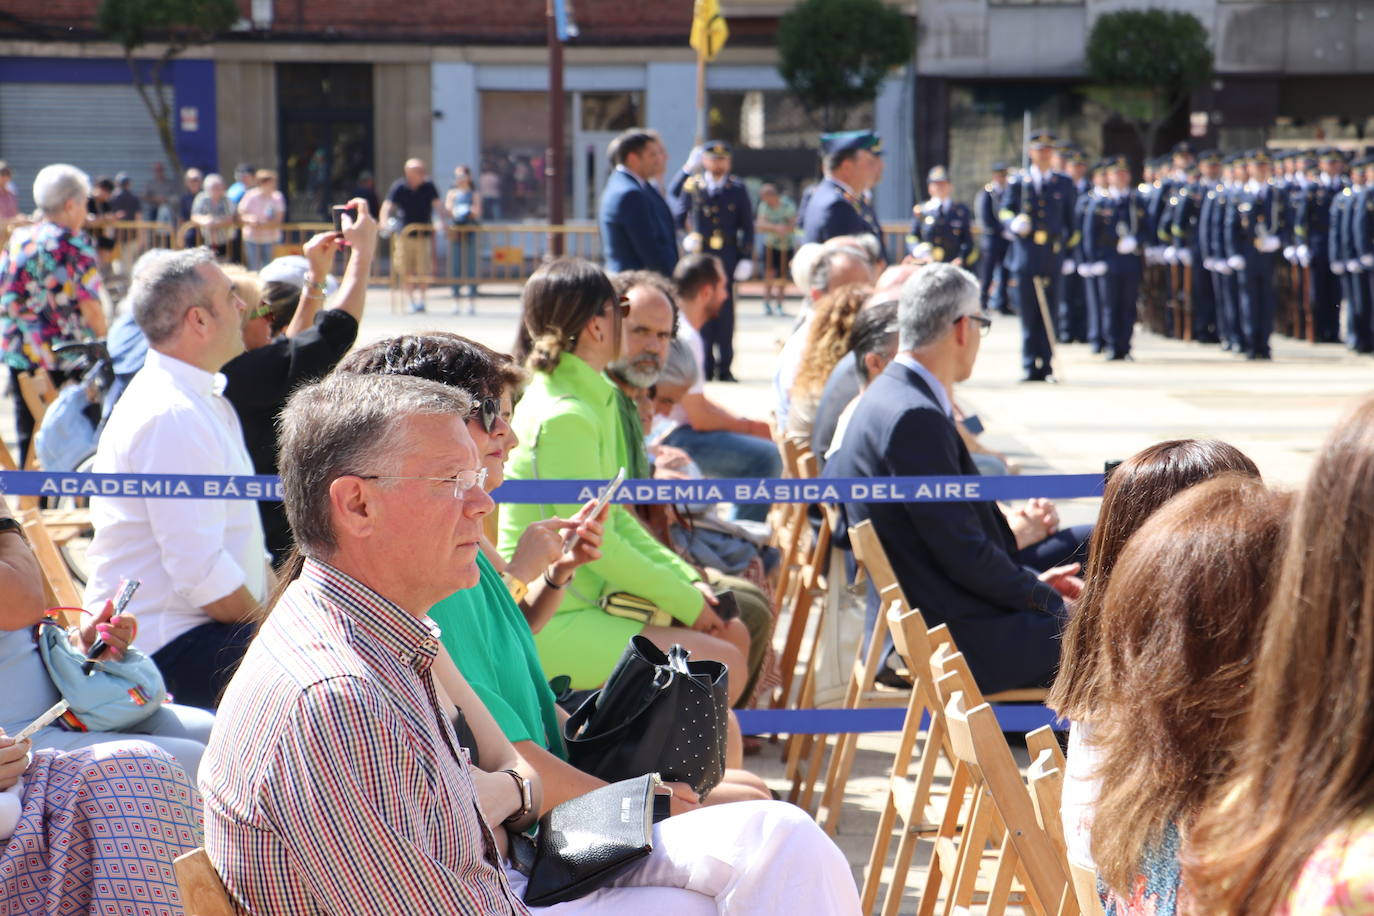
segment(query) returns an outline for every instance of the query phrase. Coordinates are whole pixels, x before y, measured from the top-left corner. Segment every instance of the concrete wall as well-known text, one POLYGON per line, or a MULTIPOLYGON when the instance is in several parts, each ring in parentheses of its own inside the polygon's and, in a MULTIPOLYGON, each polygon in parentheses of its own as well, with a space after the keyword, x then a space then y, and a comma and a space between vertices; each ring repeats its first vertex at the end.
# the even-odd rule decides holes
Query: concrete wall
POLYGON ((229 170, 242 161, 258 164, 262 167, 276 167, 279 151, 275 65, 269 62, 251 61, 223 61, 216 63, 216 115, 219 123, 218 140, 218 156, 221 169, 229 170))
MULTIPOLYGON (((425 61, 417 63, 379 63, 374 65, 374 93, 375 165, 379 188, 384 189, 388 183, 383 176, 400 176, 405 159, 420 157, 433 165, 433 115, 431 81, 431 62, 425 61)), ((437 177, 443 173, 432 171, 437 177)))

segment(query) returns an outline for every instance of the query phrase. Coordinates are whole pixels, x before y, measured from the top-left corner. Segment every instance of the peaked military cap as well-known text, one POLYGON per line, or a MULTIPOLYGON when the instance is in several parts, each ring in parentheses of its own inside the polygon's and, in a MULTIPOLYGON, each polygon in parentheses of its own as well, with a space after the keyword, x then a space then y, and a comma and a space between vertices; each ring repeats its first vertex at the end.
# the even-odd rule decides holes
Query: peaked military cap
POLYGON ((996 173, 999 172, 1004 172, 1008 171, 1008 166, 1006 162, 998 160, 993 162, 990 168, 990 172, 996 173))
POLYGON ((869 130, 850 131, 826 133, 821 136, 821 144, 823 153, 828 156, 856 150, 867 150, 876 155, 882 155, 882 145, 881 140, 877 134, 869 130))
POLYGON ((1188 155, 1192 156, 1196 154, 1196 150, 1192 142, 1187 140, 1183 140, 1175 144, 1171 151, 1172 155, 1188 155))
POLYGON ((732 152, 730 144, 722 140, 709 140, 702 146, 703 155, 720 157, 723 156, 730 156, 732 152))
POLYGON ((950 181, 949 173, 944 166, 940 165, 930 169, 927 176, 927 182, 946 182, 950 181))
POLYGON ((1028 138, 1028 145, 1032 148, 1038 148, 1051 147, 1056 145, 1057 141, 1052 132, 1048 130, 1036 130, 1031 132, 1028 138))

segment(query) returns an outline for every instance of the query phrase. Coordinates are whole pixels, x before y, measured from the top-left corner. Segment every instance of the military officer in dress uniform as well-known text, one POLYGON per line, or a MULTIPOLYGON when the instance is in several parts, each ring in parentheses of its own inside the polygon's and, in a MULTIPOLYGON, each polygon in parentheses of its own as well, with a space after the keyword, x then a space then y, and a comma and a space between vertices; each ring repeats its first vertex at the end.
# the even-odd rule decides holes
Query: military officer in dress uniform
MULTIPOLYGON (((1343 190, 1333 206, 1331 215, 1330 254, 1333 272, 1339 274, 1348 305, 1347 344, 1358 353, 1374 352, 1374 323, 1371 306, 1370 270, 1374 268, 1374 263, 1366 264, 1361 258, 1360 233, 1362 229, 1367 233, 1374 227, 1367 209, 1372 201, 1365 168, 1369 159, 1356 159, 1351 165, 1351 185, 1343 190)), ((1366 252, 1374 256, 1374 244, 1365 241, 1366 252)))
POLYGON ((1008 285, 1020 318, 1022 330, 1022 381, 1045 382, 1052 378, 1049 312, 1057 298, 1057 284, 1065 249, 1078 243, 1078 231, 1073 225, 1075 194, 1072 183, 1066 175, 1050 170, 1056 140, 1048 131, 1035 131, 1029 138, 1030 168, 1013 177, 1003 195, 999 218, 1013 237, 1005 265, 1009 278, 1008 285))
POLYGON ((821 137, 825 176, 805 200, 799 221, 805 242, 823 242, 840 235, 874 234, 881 240, 881 229, 872 216, 871 205, 865 201, 865 192, 870 190, 881 174, 882 141, 874 132, 861 130, 826 134, 821 137))
POLYGON ((1233 207, 1228 211, 1225 236, 1229 266, 1240 272, 1240 294, 1241 318, 1246 357, 1253 360, 1271 360, 1270 339, 1277 307, 1276 266, 1289 229, 1290 220, 1284 195, 1271 182, 1272 159, 1266 149, 1252 150, 1246 157, 1246 166, 1249 177, 1233 207))
POLYGON ((1362 171, 1361 190, 1354 198, 1351 209, 1350 231, 1355 264, 1348 265, 1348 272, 1353 272, 1352 286, 1360 289, 1365 307, 1365 334, 1374 341, 1374 154, 1358 160, 1355 173, 1362 171))
POLYGON ((1108 193, 1094 197, 1084 212, 1082 251, 1092 268, 1090 272, 1097 287, 1102 319, 1102 333, 1110 360, 1129 359, 1134 325, 1137 317, 1137 301, 1142 270, 1139 237, 1142 220, 1141 208, 1132 187, 1130 166, 1123 157, 1115 157, 1105 163, 1109 186, 1108 193))
POLYGON ((973 241, 972 214, 966 205, 950 200, 951 184, 949 174, 944 166, 936 166, 929 171, 927 181, 929 200, 913 208, 913 222, 907 241, 911 255, 917 259, 951 263, 963 267, 970 267, 979 257, 973 241))
POLYGON ((1006 296, 1004 262, 1008 247, 1007 234, 998 217, 1001 197, 1007 186, 1007 168, 1004 162, 994 162, 991 169, 991 179, 977 194, 974 204, 974 214, 979 231, 978 240, 979 254, 978 263, 981 292, 981 305, 985 311, 992 310, 1009 315, 1014 313, 1006 296))
MULTIPOLYGON (((1061 268, 1056 320, 1057 339, 1062 343, 1088 342, 1088 307, 1086 297, 1086 285, 1075 269, 1080 258, 1081 239, 1079 244, 1066 249, 1061 268)), ((1086 154, 1077 146, 1065 146, 1060 153, 1065 172, 1073 183, 1076 197, 1073 225, 1079 228, 1082 224, 1082 199, 1090 196, 1093 186, 1089 176, 1089 167, 1086 154)))
POLYGON ((1192 318, 1191 336, 1194 340, 1206 343, 1218 342, 1215 296, 1208 268, 1203 264, 1201 213, 1208 189, 1216 186, 1221 166, 1221 155, 1213 149, 1200 153, 1196 162, 1196 172, 1186 184, 1176 187, 1167 217, 1174 258, 1184 269, 1192 318))
POLYGON ((1081 239, 1076 249, 1076 273, 1083 284, 1087 314, 1086 319, 1087 339, 1092 353, 1097 354, 1109 349, 1099 290, 1099 271, 1106 271, 1106 263, 1099 263, 1090 259, 1084 250, 1089 220, 1089 208, 1109 194, 1107 170, 1111 160, 1103 159, 1094 164, 1091 171, 1091 186, 1089 191, 1078 196, 1075 205, 1075 225, 1079 227, 1081 239))
POLYGON ((1340 340, 1340 313, 1341 291, 1337 277, 1331 270, 1330 230, 1333 205, 1347 186, 1343 176, 1345 161, 1341 153, 1331 147, 1318 151, 1319 176, 1303 188, 1298 200, 1294 221, 1295 258, 1308 274, 1307 298, 1310 305, 1315 341, 1334 342, 1340 340))
POLYGON ((749 193, 743 182, 731 174, 731 147, 723 141, 713 140, 694 151, 670 189, 674 218, 686 231, 682 248, 688 253, 711 253, 723 262, 727 283, 727 297, 718 315, 700 328, 705 350, 705 371, 707 379, 735 381, 732 371, 734 320, 733 284, 752 277, 752 255, 754 247, 754 220, 749 193))

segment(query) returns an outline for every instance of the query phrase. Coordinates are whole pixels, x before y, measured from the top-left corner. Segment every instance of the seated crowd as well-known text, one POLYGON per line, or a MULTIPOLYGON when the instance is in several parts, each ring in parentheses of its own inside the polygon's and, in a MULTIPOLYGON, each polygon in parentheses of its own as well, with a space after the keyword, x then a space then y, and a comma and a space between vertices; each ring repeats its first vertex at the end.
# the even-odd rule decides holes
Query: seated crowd
MULTIPOLYGON (((400 335, 355 347, 378 228, 364 200, 338 231, 318 234, 294 260, 254 249, 255 272, 219 266, 209 249, 151 252, 139 260, 109 340, 127 377, 101 431, 93 469, 104 473, 281 475, 283 501, 95 497, 83 624, 47 638, 44 572, 0 497, 0 667, 11 690, 0 708, 0 891, 23 912, 182 912, 170 859, 203 844, 235 904, 253 913, 857 913, 860 904, 848 862, 819 827, 745 768, 745 743, 733 712, 724 717, 724 776, 707 794, 675 780, 649 854, 588 895, 541 909, 523 903, 529 876, 514 851, 547 811, 608 785, 571 756, 566 723, 577 703, 610 680, 633 638, 723 664, 729 705, 742 708, 771 689, 776 553, 766 542, 767 506, 741 505, 732 519, 696 507, 507 503, 487 529, 503 481, 630 478, 779 477, 783 437, 815 454, 828 478, 978 475, 1014 471, 955 402, 989 327, 976 278, 953 264, 886 267, 866 240, 843 238, 799 250, 792 267, 809 304, 780 351, 773 427, 708 397, 701 330, 729 295, 725 266, 708 253, 683 257, 670 278, 646 270, 608 274, 580 258, 550 260, 526 282, 514 356, 444 331, 400 335), (12 737, 62 697, 48 662, 51 639, 83 656, 102 642, 110 660, 150 659, 167 685, 167 701, 117 727, 75 730, 51 723, 20 742, 12 737), (651 608, 641 616, 610 613, 627 596, 651 608), (110 599, 132 578, 141 586, 118 611, 110 599)), ((1049 686, 1049 705, 1071 722, 1063 815, 1071 862, 1095 871, 1110 914, 1348 914, 1374 890, 1363 853, 1374 849, 1367 698, 1374 675, 1374 565, 1367 560, 1374 486, 1374 398, 1331 433, 1305 489, 1294 498, 1266 487, 1252 461, 1225 442, 1160 442, 1125 461, 1110 475, 1096 525, 1063 527, 1050 501, 845 504, 834 541, 844 551, 851 526, 870 520, 911 605, 948 629, 983 691, 1049 686)), ((42 294, 44 270, 80 275, 90 251, 70 210, 90 189, 78 170, 56 165, 38 175, 52 258, 18 245, 0 256, 0 329, 12 374, 58 366, 51 346, 104 332, 88 314, 99 278, 42 294)), ((871 593, 864 638, 887 640, 871 593)), ((880 681, 908 684, 892 652, 880 681)))

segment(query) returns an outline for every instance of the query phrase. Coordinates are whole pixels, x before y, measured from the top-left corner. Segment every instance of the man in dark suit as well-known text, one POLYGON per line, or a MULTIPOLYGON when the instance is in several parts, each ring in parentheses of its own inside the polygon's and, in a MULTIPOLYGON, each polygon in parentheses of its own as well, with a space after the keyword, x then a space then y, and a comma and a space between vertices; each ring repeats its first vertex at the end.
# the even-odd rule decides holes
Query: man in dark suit
POLYGON ((711 254, 720 259, 726 271, 727 298, 719 313, 701 329, 706 349, 706 379, 736 381, 731 371, 735 317, 733 289, 735 283, 747 281, 752 275, 752 255, 754 247, 754 218, 749 192, 742 181, 731 174, 731 147, 723 141, 713 140, 696 149, 669 189, 672 211, 676 225, 686 229, 682 247, 685 252, 711 254))
POLYGON ((823 135, 821 139, 825 176, 805 199, 799 222, 804 234, 804 242, 823 242, 836 236, 874 234, 881 240, 881 232, 863 195, 877 183, 882 171, 881 155, 882 147, 880 137, 871 131, 848 131, 823 135))
MULTIPOLYGON (((1089 532, 1086 527, 1058 531, 1055 510, 1049 502, 1036 499, 1008 518, 995 502, 895 502, 846 505, 837 543, 847 544, 847 526, 869 518, 886 549, 908 602, 922 610, 930 624, 946 623, 984 692, 1049 684, 1058 660, 1060 630, 1067 613, 1065 600, 1076 597, 1082 584, 1075 576, 1089 532)), ((950 388, 970 376, 989 317, 980 309, 978 281, 967 271, 948 264, 932 264, 915 273, 902 287, 898 314, 899 354, 865 391, 851 416, 841 447, 824 467, 825 478, 978 474, 954 424, 950 388)), ((877 595, 869 594, 869 626, 878 620, 877 595)))
POLYGON ((599 221, 605 267, 608 273, 645 269, 670 277, 677 262, 677 244, 672 215, 667 203, 650 181, 663 173, 667 155, 662 143, 655 131, 633 128, 622 133, 610 144, 610 156, 615 167, 602 193, 599 210, 599 221))

